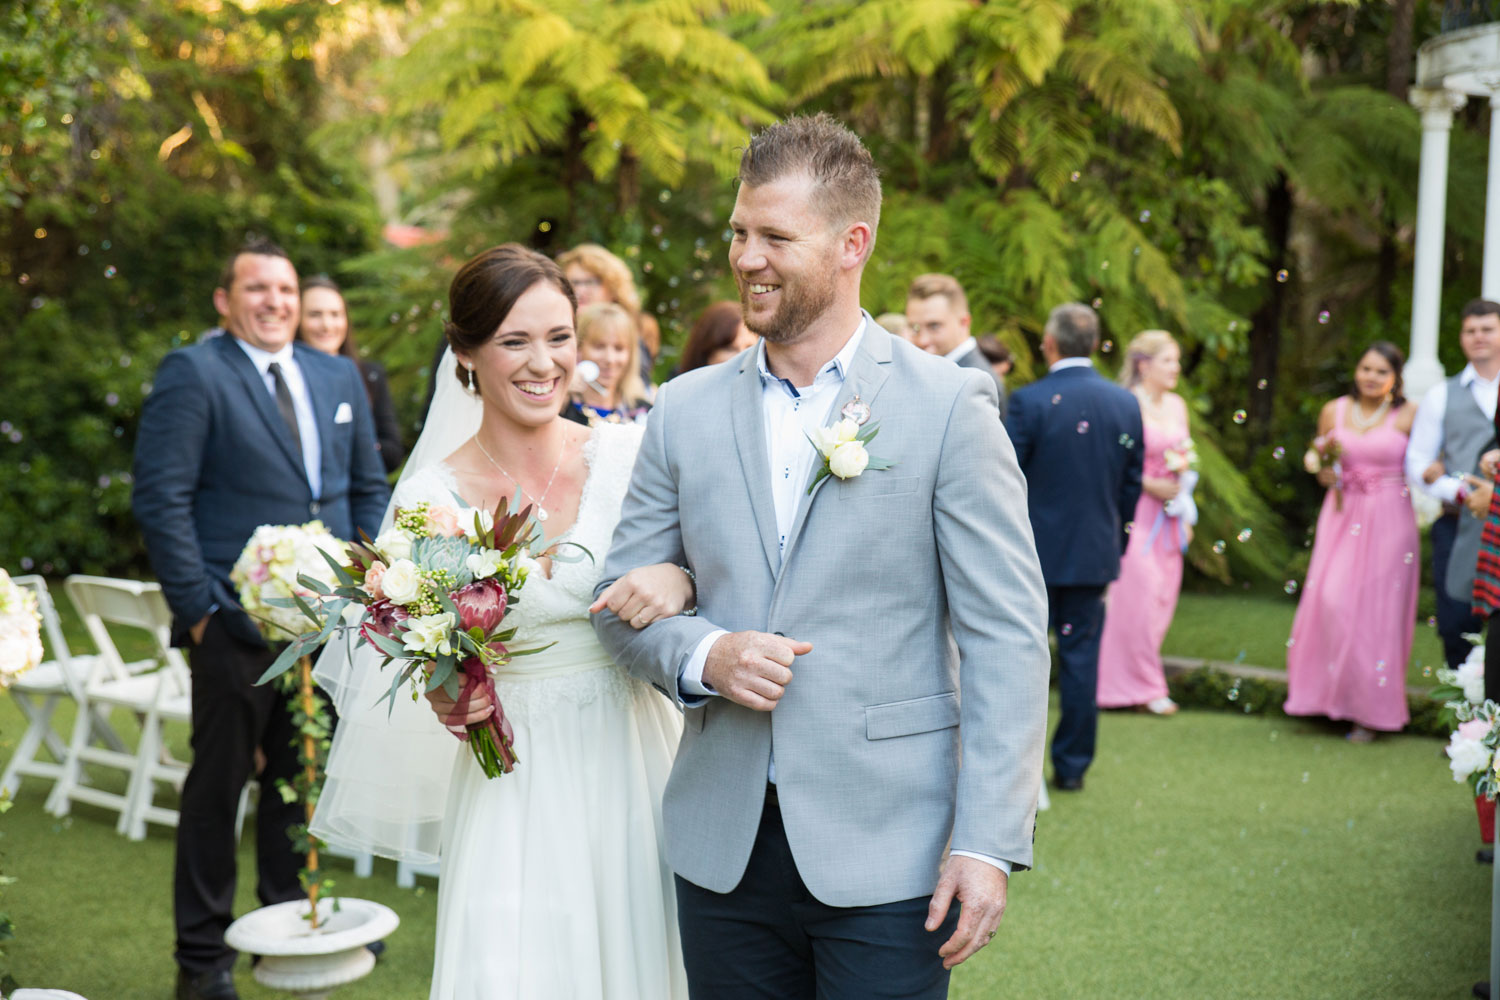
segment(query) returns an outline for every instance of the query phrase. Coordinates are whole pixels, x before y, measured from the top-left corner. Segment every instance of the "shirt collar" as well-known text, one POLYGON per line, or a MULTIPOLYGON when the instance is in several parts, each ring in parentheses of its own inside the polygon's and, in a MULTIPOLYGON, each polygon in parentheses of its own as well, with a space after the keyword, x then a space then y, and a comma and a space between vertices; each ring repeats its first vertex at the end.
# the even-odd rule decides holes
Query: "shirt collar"
POLYGON ((1467 364, 1460 373, 1459 378, 1460 384, 1464 386, 1470 386, 1477 381, 1482 385, 1491 386, 1496 385, 1500 380, 1500 374, 1495 379, 1487 380, 1481 378, 1471 364, 1467 364))
MULTIPOLYGON (((843 382, 861 342, 865 329, 865 319, 862 314, 859 324, 838 354, 819 371, 812 386, 802 389, 817 388, 831 381, 843 382)), ((770 373, 766 357, 766 343, 763 338, 757 350, 757 365, 763 386, 777 382, 791 398, 801 398, 802 392, 788 380, 770 373)))
POLYGON ((1088 357, 1068 357, 1060 359, 1049 366, 1049 372, 1055 372, 1070 368, 1075 368, 1092 367, 1092 360, 1088 357))
POLYGON ((963 341, 951 351, 944 355, 948 360, 957 361, 964 357, 977 348, 977 339, 971 335, 963 341))
POLYGON ((255 365, 258 371, 264 376, 267 372, 269 365, 274 362, 279 364, 284 369, 288 368, 293 360, 293 343, 289 342, 281 349, 276 352, 268 352, 252 345, 239 337, 232 338, 255 365))

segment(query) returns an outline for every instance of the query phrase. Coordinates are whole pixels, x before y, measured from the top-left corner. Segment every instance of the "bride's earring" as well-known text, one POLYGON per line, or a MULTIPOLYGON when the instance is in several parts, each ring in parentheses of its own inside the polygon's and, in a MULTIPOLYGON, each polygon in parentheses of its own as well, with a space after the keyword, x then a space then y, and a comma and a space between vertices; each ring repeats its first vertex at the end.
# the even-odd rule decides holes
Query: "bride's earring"
POLYGON ((470 363, 465 365, 467 372, 467 388, 472 393, 476 393, 477 391, 473 364, 470 363))

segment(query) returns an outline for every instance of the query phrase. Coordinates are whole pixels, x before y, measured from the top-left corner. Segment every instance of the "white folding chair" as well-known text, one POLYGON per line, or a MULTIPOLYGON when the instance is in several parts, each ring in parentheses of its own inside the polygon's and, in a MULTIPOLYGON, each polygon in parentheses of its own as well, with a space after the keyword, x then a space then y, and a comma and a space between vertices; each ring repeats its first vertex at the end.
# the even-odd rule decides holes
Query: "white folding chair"
POLYGON ((158 584, 100 577, 71 576, 64 586, 98 650, 98 656, 80 695, 80 706, 61 775, 47 801, 46 810, 59 817, 67 814, 76 800, 119 812, 117 831, 134 839, 144 839, 146 820, 175 824, 177 812, 152 806, 155 780, 170 780, 180 786, 188 765, 170 758, 162 738, 162 722, 171 719, 190 719, 190 678, 186 662, 170 645, 170 615, 158 584), (160 667, 150 673, 130 673, 105 625, 112 624, 141 629, 152 637, 160 667), (106 719, 117 708, 132 712, 141 718, 141 732, 134 752, 98 745, 95 720, 106 719), (113 768, 128 773, 126 792, 121 794, 90 786, 83 781, 84 764, 113 768))
POLYGON ((398 863, 396 878, 396 884, 402 888, 414 888, 417 875, 429 876, 440 880, 441 872, 441 860, 437 862, 421 864, 402 861, 398 863))
MULTIPOLYGON (((93 655, 75 656, 70 651, 44 578, 38 575, 13 576, 14 582, 32 590, 37 599, 50 658, 16 679, 8 691, 27 722, 27 727, 0 777, 0 793, 13 795, 19 790, 23 776, 33 776, 55 781, 61 776, 66 759, 67 745, 53 726, 55 712, 65 699, 77 702, 97 657, 93 655), (38 754, 44 747, 53 760, 39 759, 38 754)), ((126 746, 107 720, 96 716, 93 731, 106 746, 123 752, 126 746)), ((126 665, 139 670, 152 663, 126 665)))

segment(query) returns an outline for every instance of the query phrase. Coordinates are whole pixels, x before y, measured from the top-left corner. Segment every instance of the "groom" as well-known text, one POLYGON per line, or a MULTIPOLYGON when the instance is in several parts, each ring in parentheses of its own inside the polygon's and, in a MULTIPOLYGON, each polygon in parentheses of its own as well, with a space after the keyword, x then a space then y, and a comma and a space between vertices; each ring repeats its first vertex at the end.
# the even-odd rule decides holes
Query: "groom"
POLYGON ((663 803, 667 859, 675 871, 686 967, 692 994, 699 998, 945 997, 950 971, 993 938, 1005 906, 1008 871, 1030 865, 1047 698, 1046 597, 1026 513, 1025 486, 996 412, 994 379, 920 352, 881 329, 859 308, 860 279, 875 240, 882 191, 871 157, 855 135, 826 115, 780 122, 755 137, 742 157, 729 256, 748 327, 765 341, 730 363, 688 373, 665 387, 652 414, 599 590, 633 567, 673 560, 696 571, 699 611, 635 629, 608 611, 595 620, 602 642, 616 660, 685 707, 685 730, 663 803), (878 431, 868 468, 851 463, 807 489, 824 462, 807 437, 843 417, 878 431))

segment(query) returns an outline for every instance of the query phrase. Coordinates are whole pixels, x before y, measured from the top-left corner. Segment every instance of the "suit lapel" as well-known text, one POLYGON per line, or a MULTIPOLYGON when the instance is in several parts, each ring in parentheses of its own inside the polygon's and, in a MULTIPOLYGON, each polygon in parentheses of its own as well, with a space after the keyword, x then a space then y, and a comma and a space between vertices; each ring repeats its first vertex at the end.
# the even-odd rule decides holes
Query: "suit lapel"
POLYGON ((267 430, 296 472, 299 480, 306 482, 306 472, 299 453, 256 366, 234 340, 233 335, 227 332, 211 341, 219 351, 222 359, 243 385, 253 407, 260 416, 267 430))
MULTIPOLYGON (((874 401, 888 377, 891 358, 891 336, 866 316, 864 334, 839 393, 828 416, 828 422, 838 419, 842 408, 857 395, 863 402, 871 407, 870 423, 879 422, 880 416, 874 401)), ((787 564, 810 513, 813 504, 827 485, 836 478, 830 475, 822 479, 809 495, 803 490, 796 518, 789 533, 781 562, 782 568, 787 564)), ((816 461, 812 469, 819 468, 816 461)))
POLYGON ((770 481, 769 463, 761 398, 762 388, 758 365, 758 352, 752 350, 745 358, 740 372, 733 384, 731 401, 732 419, 738 454, 755 519, 766 557, 773 573, 777 572, 781 560, 778 543, 775 512, 770 481))

